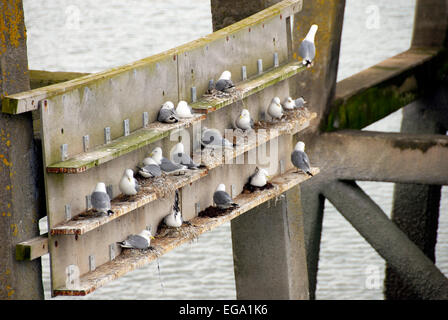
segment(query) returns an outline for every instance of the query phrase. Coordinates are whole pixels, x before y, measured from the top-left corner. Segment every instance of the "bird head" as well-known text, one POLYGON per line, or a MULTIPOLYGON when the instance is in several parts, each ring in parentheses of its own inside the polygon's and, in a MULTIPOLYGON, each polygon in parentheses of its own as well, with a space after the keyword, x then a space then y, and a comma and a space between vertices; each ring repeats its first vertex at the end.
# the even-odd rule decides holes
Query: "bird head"
POLYGON ((132 169, 126 169, 124 173, 124 174, 130 182, 132 179, 134 174, 132 169))
POLYGON ((162 105, 162 109, 174 109, 174 105, 173 102, 169 101, 167 101, 162 105))
POLYGON ((225 191, 225 184, 219 184, 216 190, 217 191, 225 191))
POLYGON ((97 183, 97 184, 94 191, 97 192, 102 192, 106 193, 106 187, 104 182, 101 182, 97 183))
POLYGON ((250 114, 248 110, 246 109, 244 109, 241 111, 240 118, 241 119, 245 118, 250 117, 250 114))
POLYGON ((301 141, 300 141, 296 143, 294 150, 296 150, 304 152, 305 148, 305 143, 301 141))
POLYGON ((278 97, 274 97, 272 101, 273 101, 275 104, 280 105, 280 98, 278 97))
POLYGON ((177 106, 177 108, 184 108, 188 107, 188 105, 186 101, 181 100, 181 102, 180 100, 177 106))
POLYGON ((225 71, 221 74, 221 75, 219 79, 222 80, 231 80, 231 72, 227 70, 225 71))

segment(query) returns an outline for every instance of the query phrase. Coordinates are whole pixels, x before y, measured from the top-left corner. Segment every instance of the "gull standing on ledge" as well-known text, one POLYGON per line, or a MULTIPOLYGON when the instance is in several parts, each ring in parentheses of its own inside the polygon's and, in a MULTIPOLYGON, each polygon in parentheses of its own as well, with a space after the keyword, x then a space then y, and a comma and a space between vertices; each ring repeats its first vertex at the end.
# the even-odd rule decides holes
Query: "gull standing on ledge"
POLYGON ((119 243, 120 246, 124 248, 130 248, 144 250, 150 248, 150 245, 151 239, 155 239, 152 235, 150 230, 145 229, 136 235, 129 235, 124 241, 120 242, 119 243))
POLYGON ((91 195, 91 203, 93 208, 95 212, 103 213, 109 215, 114 213, 111 209, 111 205, 110 198, 106 191, 106 187, 104 182, 99 182, 96 186, 94 191, 91 195))
POLYGON ((138 182, 134 177, 134 173, 132 169, 126 169, 119 183, 119 188, 122 193, 129 196, 134 195, 136 195, 140 189, 138 182))
POLYGON ((249 111, 246 109, 242 109, 241 113, 238 117, 235 122, 235 126, 240 129, 244 131, 249 130, 254 128, 254 122, 250 115, 249 111))
POLYGON ((199 164, 195 163, 192 159, 188 154, 184 153, 184 146, 181 141, 175 145, 171 154, 171 158, 174 162, 174 163, 183 165, 192 170, 197 170, 199 166, 199 164))
POLYGON ((230 71, 227 71, 227 70, 223 72, 218 80, 215 85, 215 89, 222 92, 227 92, 227 90, 234 87, 234 85, 231 79, 231 75, 230 71))
POLYGON ((267 113, 271 116, 272 120, 277 119, 281 119, 283 115, 283 112, 279 97, 274 97, 271 102, 268 108, 267 113))
POLYGON ((201 136, 201 144, 206 148, 216 149, 223 148, 233 148, 233 143, 232 143, 228 140, 222 137, 221 133, 218 130, 214 129, 208 129, 205 125, 202 129, 201 136))
POLYGON ((304 40, 302 42, 299 48, 299 54, 303 59, 302 63, 307 67, 311 67, 316 53, 315 43, 314 42, 316 33, 319 27, 315 24, 313 24, 304 40))
MULTIPOLYGON (((311 176, 313 176, 313 175, 310 171, 310 164, 309 159, 307 155, 304 150, 305 150, 305 146, 304 142, 300 141, 295 145, 295 147, 291 155, 291 161, 295 167, 301 170, 305 173, 311 176)), ((299 173, 299 170, 296 172, 299 173)))
POLYGON ((162 171, 169 175, 179 174, 183 171, 187 169, 187 167, 186 166, 174 163, 170 160, 162 156, 162 150, 160 147, 156 147, 151 153, 150 156, 160 167, 162 171))
POLYGON ((213 200, 216 205, 219 209, 226 209, 234 207, 239 207, 239 206, 236 202, 235 204, 229 194, 225 191, 225 185, 223 184, 219 184, 216 190, 213 195, 213 200))

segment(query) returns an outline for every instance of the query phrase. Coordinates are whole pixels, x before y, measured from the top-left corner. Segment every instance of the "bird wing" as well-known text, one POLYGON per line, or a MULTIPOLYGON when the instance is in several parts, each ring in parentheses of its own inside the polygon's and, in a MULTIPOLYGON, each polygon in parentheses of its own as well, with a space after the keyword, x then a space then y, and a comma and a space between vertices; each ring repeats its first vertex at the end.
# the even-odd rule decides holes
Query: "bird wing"
POLYGON ((141 171, 148 173, 154 177, 158 177, 161 176, 162 172, 162 171, 158 165, 150 164, 151 165, 146 165, 141 168, 140 167, 141 171))
POLYGON ((213 198, 214 202, 218 205, 229 204, 227 203, 232 203, 233 201, 229 194, 227 192, 223 191, 215 191, 213 198))
POLYGON ((168 172, 170 172, 182 169, 184 168, 182 165, 174 163, 168 159, 163 157, 161 161, 161 163, 160 167, 163 171, 168 172))
POLYGON ((146 249, 149 245, 148 240, 143 237, 139 235, 129 235, 126 240, 124 240, 121 244, 122 247, 129 248, 146 249))
POLYGON ((310 166, 308 157, 306 153, 298 150, 295 150, 291 155, 291 161, 295 167, 299 168, 300 169, 305 172, 310 171, 310 166))
POLYGON ((93 208, 101 210, 107 210, 111 208, 110 202, 110 198, 108 194, 103 192, 93 192, 91 196, 91 203, 93 208))
POLYGON ((174 111, 170 109, 162 109, 164 108, 160 109, 158 116, 158 121, 166 123, 171 123, 179 121, 174 111))
POLYGON ((230 80, 221 79, 216 82, 215 89, 219 91, 223 91, 230 88, 234 87, 234 85, 232 81, 230 80))

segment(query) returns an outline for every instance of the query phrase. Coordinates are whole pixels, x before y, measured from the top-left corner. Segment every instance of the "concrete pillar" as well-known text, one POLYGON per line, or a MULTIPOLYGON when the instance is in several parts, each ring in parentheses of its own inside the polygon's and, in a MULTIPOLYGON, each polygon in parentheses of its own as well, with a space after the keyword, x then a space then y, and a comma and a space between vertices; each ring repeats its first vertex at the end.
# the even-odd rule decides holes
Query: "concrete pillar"
POLYGON ((303 220, 300 199, 300 187, 295 187, 284 194, 278 201, 272 200, 267 204, 263 204, 233 220, 231 224, 237 299, 308 299, 308 283, 303 230, 303 220))
POLYGON ((366 240, 387 262, 418 295, 424 299, 439 299, 444 300, 448 299, 448 280, 424 253, 392 222, 388 218, 378 205, 371 200, 353 181, 340 181, 334 180, 326 184, 323 190, 323 194, 366 240))
MULTIPOLYGON (((41 266, 40 259, 27 262, 15 260, 15 244, 39 235, 38 221, 42 212, 39 212, 40 195, 37 187, 39 174, 42 170, 40 164, 42 160, 36 152, 36 146, 33 140, 32 120, 31 113, 12 116, 0 112, 0 258, 0 299, 44 299, 41 275, 41 266)), ((1 81, 0 92, 2 97, 7 94, 12 94, 29 89, 29 79, 23 6, 21 0, 1 0, 0 5, 0 33, 0 73, 1 81)))
MULTIPOLYGON (((316 48, 316 56, 314 65, 309 71, 301 73, 289 80, 291 96, 295 98, 303 95, 308 102, 307 107, 318 114, 318 119, 313 121, 309 128, 295 137, 294 142, 301 140, 305 142, 308 150, 312 151, 314 140, 318 142, 321 123, 325 123, 326 116, 329 112, 335 93, 345 6, 345 0, 325 0, 321 1, 304 1, 302 11, 294 15, 292 38, 292 59, 301 60, 297 53, 301 42, 305 37, 311 25, 316 23, 319 27, 315 40, 316 48)), ((301 185, 303 209, 304 213, 305 239, 307 255, 310 299, 315 299, 315 294, 317 278, 319 253, 324 205, 325 198, 320 193, 321 183, 325 182, 320 179, 319 175, 301 185)), ((310 160, 313 164, 313 154, 309 152, 310 160)))
MULTIPOLYGON (((395 223, 425 254, 431 261, 435 262, 435 248, 437 236, 441 187, 436 185, 396 184, 394 188, 394 193, 392 213, 392 219, 395 223)), ((435 91, 432 96, 413 103, 403 109, 401 132, 416 133, 445 134, 448 127, 444 122, 448 109, 447 85, 443 84, 435 91)), ((446 47, 448 24, 448 0, 417 0, 412 47, 446 47)), ((388 263, 386 267, 385 288, 384 293, 387 300, 413 300, 422 298, 403 277, 398 274, 388 263)))

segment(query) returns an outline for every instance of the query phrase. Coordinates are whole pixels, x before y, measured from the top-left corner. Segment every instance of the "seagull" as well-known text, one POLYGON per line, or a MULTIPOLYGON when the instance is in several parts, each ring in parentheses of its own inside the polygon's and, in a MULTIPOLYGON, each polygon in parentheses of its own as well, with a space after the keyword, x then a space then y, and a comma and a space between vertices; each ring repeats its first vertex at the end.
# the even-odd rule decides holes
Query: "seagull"
POLYGON ((224 148, 233 148, 233 143, 232 143, 228 140, 222 137, 221 133, 218 130, 214 129, 208 129, 207 127, 203 127, 202 130, 201 139, 201 143, 204 147, 209 148, 215 149, 224 148))
POLYGON ((294 103, 296 108, 300 108, 304 107, 304 105, 308 102, 302 97, 298 97, 300 98, 295 99, 294 103))
POLYGON ((123 248, 131 248, 144 250, 150 248, 150 245, 151 239, 155 239, 152 235, 150 230, 144 229, 139 234, 135 235, 129 235, 124 241, 117 243, 123 248))
POLYGON ((286 98, 282 105, 285 110, 293 110, 295 106, 295 102, 291 97, 287 97, 289 98, 286 98))
POLYGON ((313 24, 304 40, 302 42, 299 48, 299 54, 303 59, 303 65, 307 67, 311 67, 314 59, 315 58, 316 50, 314 42, 315 36, 318 29, 318 26, 315 24, 313 24))
POLYGON ((243 109, 241 112, 241 113, 235 122, 236 127, 244 131, 247 130, 253 129, 254 127, 254 122, 250 115, 249 111, 247 109, 243 109))
POLYGON ((186 101, 180 100, 175 111, 177 116, 180 118, 189 118, 193 117, 192 110, 192 108, 188 105, 186 101))
POLYGON ((99 182, 96 186, 94 191, 91 195, 91 203, 93 208, 95 212, 103 213, 109 215, 114 213, 111 209, 110 197, 106 191, 106 187, 104 182, 99 182))
POLYGON ((214 80, 212 79, 210 80, 209 81, 207 92, 209 94, 211 94, 215 88, 214 80))
POLYGON ((164 217, 164 222, 167 226, 176 228, 181 226, 183 222, 182 216, 181 213, 179 206, 179 197, 178 190, 176 190, 175 195, 175 200, 171 213, 164 217))
POLYGON ((162 171, 169 175, 178 174, 187 169, 187 166, 186 166, 179 164, 174 163, 170 160, 162 156, 162 150, 160 147, 156 147, 151 153, 150 156, 160 167, 162 171))
POLYGON ((213 200, 216 205, 219 209, 226 209, 234 207, 239 207, 239 205, 233 201, 229 194, 225 191, 225 185, 223 184, 219 184, 216 190, 213 195, 213 200))
POLYGON ((155 160, 150 157, 148 157, 143 160, 143 166, 139 167, 138 166, 139 172, 138 170, 139 174, 145 178, 159 177, 162 173, 162 171, 158 164, 155 161, 155 160))
POLYGON ((119 188, 122 193, 129 196, 134 195, 136 195, 140 189, 138 182, 134 177, 134 173, 132 169, 126 169, 119 183, 119 188))
POLYGON ((234 87, 234 85, 231 79, 231 72, 226 70, 221 75, 215 85, 215 89, 219 91, 225 92, 229 89, 234 87))
POLYGON ((174 104, 170 101, 168 101, 164 103, 159 111, 157 120, 160 122, 165 123, 175 123, 179 121, 179 120, 174 109, 174 104))
POLYGON ((184 145, 180 142, 175 145, 175 146, 171 154, 171 158, 176 164, 180 164, 185 166, 189 169, 194 170, 198 169, 199 165, 199 164, 195 163, 188 154, 184 153, 184 145))
POLYGON ((257 167, 256 166, 255 173, 250 176, 250 184, 253 186, 258 187, 262 187, 266 185, 270 177, 265 169, 257 167))
MULTIPOLYGON (((291 161, 293 165, 297 168, 301 170, 305 173, 311 176, 313 176, 313 175, 310 171, 310 166, 309 159, 307 155, 304 150, 305 150, 305 146, 304 142, 300 141, 295 145, 293 152, 291 154, 291 161)), ((299 170, 296 172, 299 173, 299 170)))
POLYGON ((273 119, 281 119, 283 115, 282 107, 280 103, 280 98, 278 97, 274 97, 271 102, 268 108, 267 112, 272 118, 273 119))

